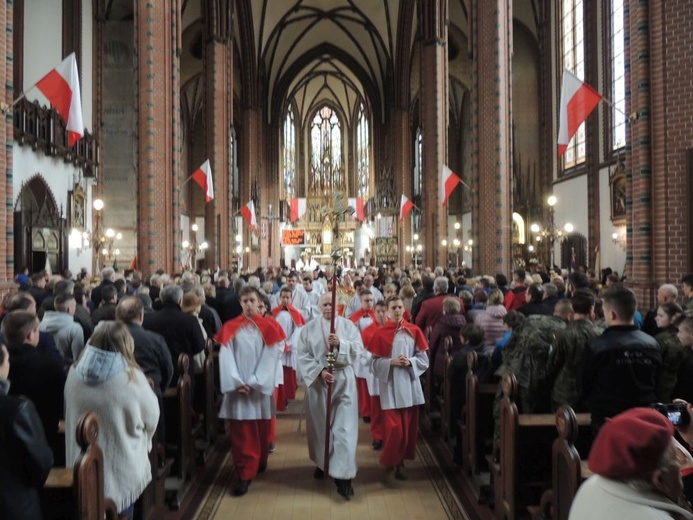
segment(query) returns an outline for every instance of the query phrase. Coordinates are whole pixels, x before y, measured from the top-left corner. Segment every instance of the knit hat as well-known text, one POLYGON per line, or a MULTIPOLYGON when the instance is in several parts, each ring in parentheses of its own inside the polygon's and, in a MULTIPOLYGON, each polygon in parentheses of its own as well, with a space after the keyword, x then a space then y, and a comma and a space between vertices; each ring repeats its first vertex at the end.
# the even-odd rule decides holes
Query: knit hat
POLYGON ((670 421, 660 413, 650 408, 634 408, 607 420, 594 441, 589 457, 589 469, 594 473, 610 479, 628 479, 644 476, 656 469, 663 455, 670 444, 674 434, 674 428, 670 421))

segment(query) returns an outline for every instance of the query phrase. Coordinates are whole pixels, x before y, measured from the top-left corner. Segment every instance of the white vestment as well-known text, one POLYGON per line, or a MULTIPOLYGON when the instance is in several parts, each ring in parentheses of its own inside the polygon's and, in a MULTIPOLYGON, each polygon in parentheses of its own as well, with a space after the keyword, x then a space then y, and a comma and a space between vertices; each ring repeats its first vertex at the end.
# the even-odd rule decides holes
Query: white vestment
POLYGON ((220 348, 219 357, 220 383, 223 399, 218 416, 223 419, 248 420, 271 419, 275 412, 274 392, 277 370, 284 347, 284 341, 266 347, 262 337, 255 325, 249 324, 239 329, 234 338, 220 348), (247 384, 252 389, 249 395, 238 394, 237 390, 247 384))
MULTIPOLYGON (((362 378, 367 379, 370 370, 369 366, 362 363, 363 357, 366 353, 364 348, 364 355, 362 355, 358 363, 354 363, 354 372, 357 378, 362 378)), ((367 315, 359 319, 355 324, 360 333, 373 323, 373 319, 367 315)))
MULTIPOLYGON (((309 302, 310 314, 306 319, 306 321, 311 321, 312 319, 321 317, 321 315, 318 304, 319 304, 319 299, 321 294, 315 290, 315 283, 311 292, 305 291, 307 297, 309 302)), ((319 283, 318 286, 322 286, 319 283)))
MULTIPOLYGON (((331 400, 331 428, 329 476, 339 479, 353 479, 357 473, 356 453, 358 438, 358 404, 356 382, 352 365, 358 361, 363 351, 363 345, 359 331, 349 320, 336 316, 336 333, 341 341, 337 352, 331 400)), ((321 317, 308 323, 301 331, 298 341, 298 361, 299 371, 306 382, 306 396, 307 402, 306 423, 310 458, 319 468, 324 469, 324 462, 327 390, 320 377, 321 371, 326 368, 327 340, 330 328, 330 322, 321 317)))
POLYGON ((420 377, 428 368, 429 362, 426 351, 418 350, 411 335, 400 330, 395 334, 390 358, 374 358, 372 362, 372 370, 379 382, 381 407, 383 410, 405 408, 423 404, 425 400, 420 377), (390 365, 391 360, 403 354, 410 360, 410 367, 394 367, 390 365))
POLYGON ((295 370, 297 366, 296 340, 301 330, 302 326, 296 326, 290 313, 285 310, 283 310, 277 314, 276 319, 284 331, 287 339, 286 341, 288 348, 284 353, 282 357, 282 365, 291 368, 295 370))
POLYGON ((363 307, 360 300, 360 296, 358 293, 353 296, 349 300, 345 309, 345 317, 350 318, 352 314, 357 312, 363 307))
POLYGON ((300 286, 296 286, 292 293, 292 304, 301 314, 305 320, 308 320, 310 316, 310 302, 307 294, 305 290, 300 286))
POLYGON ((366 288, 373 294, 374 300, 375 304, 376 303, 383 300, 384 298, 383 294, 382 293, 379 289, 374 286, 373 286, 366 288))

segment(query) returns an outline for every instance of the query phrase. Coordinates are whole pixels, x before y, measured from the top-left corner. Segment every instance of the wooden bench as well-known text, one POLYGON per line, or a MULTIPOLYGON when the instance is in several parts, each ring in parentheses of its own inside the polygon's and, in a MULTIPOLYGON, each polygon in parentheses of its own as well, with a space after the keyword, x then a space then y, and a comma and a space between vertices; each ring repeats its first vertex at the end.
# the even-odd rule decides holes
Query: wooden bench
MULTIPOLYGON (((421 376, 421 380, 423 388, 425 401, 424 408, 425 415, 430 421, 433 419, 432 415, 435 415, 438 419, 438 414, 433 412, 432 402, 433 396, 433 387, 434 379, 432 373, 432 366, 429 366, 429 369, 421 376)), ((432 329, 429 325, 424 332, 427 342, 430 343, 430 338, 432 329)), ((430 365, 434 364, 434 360, 429 358, 430 365)), ((430 357, 430 352, 427 353, 430 357)))
POLYGON ((191 479, 196 466, 195 455, 195 439, 192 427, 192 388, 191 379, 188 371, 190 361, 187 354, 181 353, 178 359, 178 370, 179 378, 176 386, 168 388, 164 394, 164 401, 166 428, 166 455, 174 459, 171 475, 166 480, 165 485, 167 502, 171 508, 177 510, 190 487, 191 479))
POLYGON ((76 439, 81 451, 72 468, 53 468, 40 494, 41 502, 44 518, 73 518, 83 520, 97 520, 102 519, 117 520, 117 511, 114 502, 104 496, 104 463, 102 451, 97 443, 99 424, 96 414, 92 412, 81 415, 76 428, 76 439))
MULTIPOLYGON (((500 439, 498 454, 492 469, 494 473, 495 517, 500 520, 513 520, 519 517, 522 503, 537 503, 539 499, 534 499, 525 494, 524 500, 520 499, 521 492, 526 493, 530 489, 542 491, 552 486, 552 455, 550 448, 555 437, 556 418, 555 414, 520 414, 516 404, 518 393, 518 384, 514 374, 509 372, 503 375, 502 386, 504 395, 500 407, 500 439)), ((578 414, 575 422, 579 426, 589 426, 590 422, 589 414, 578 414)))
POLYGON ((158 441, 157 433, 155 433, 152 442, 152 448, 149 454, 149 459, 151 467, 152 480, 146 488, 136 503, 134 519, 139 520, 162 520, 166 511, 165 486, 166 479, 170 474, 174 463, 174 459, 164 457, 165 448, 158 441))
POLYGON ((201 396, 196 413, 201 419, 199 424, 200 430, 195 442, 198 458, 197 460, 202 464, 206 463, 211 453, 217 438, 218 426, 217 409, 218 411, 218 393, 216 389, 215 376, 215 365, 213 340, 208 338, 205 350, 206 356, 200 380, 201 384, 196 387, 201 396))
MULTIPOLYGON (((451 381, 448 375, 449 368, 452 361, 452 349, 453 341, 451 336, 446 336, 442 345, 444 358, 444 373, 440 391, 437 397, 441 413, 441 433, 444 440, 449 440, 452 432, 451 418, 452 410, 452 386, 451 381)), ((429 367, 429 371, 432 371, 432 367, 429 367)))
POLYGON ((587 466, 588 462, 582 459, 579 452, 575 445, 578 440, 579 427, 577 415, 569 405, 563 405, 556 412, 555 420, 558 436, 552 445, 552 476, 551 517, 555 520, 567 520, 570 508, 578 488, 585 479, 593 474, 587 466))

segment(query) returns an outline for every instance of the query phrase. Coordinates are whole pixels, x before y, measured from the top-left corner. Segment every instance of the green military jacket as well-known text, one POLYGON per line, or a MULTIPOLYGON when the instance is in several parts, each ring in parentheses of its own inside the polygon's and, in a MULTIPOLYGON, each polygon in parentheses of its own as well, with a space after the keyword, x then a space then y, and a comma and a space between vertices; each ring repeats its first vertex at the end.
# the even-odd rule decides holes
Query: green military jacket
POLYGON ((657 386, 657 395, 661 402, 666 403, 671 402, 672 397, 672 393, 676 385, 678 370, 684 356, 684 349, 677 336, 677 330, 675 326, 670 326, 659 333, 655 337, 659 345, 662 359, 662 365, 657 386))

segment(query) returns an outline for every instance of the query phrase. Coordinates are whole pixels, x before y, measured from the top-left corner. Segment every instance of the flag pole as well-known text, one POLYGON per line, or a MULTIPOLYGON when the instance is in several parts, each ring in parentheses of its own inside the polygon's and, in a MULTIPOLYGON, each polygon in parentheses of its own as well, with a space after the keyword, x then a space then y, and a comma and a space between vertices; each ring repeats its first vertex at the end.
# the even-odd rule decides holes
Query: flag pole
POLYGON ((0 110, 3 114, 7 114, 8 111, 18 104, 21 100, 26 98, 26 93, 22 92, 19 97, 14 100, 11 104, 9 104, 2 102, 0 104, 0 110))
POLYGON ((612 108, 621 114, 626 118, 629 123, 631 123, 635 120, 639 118, 637 112, 634 112, 630 115, 626 114, 623 110, 614 105, 614 103, 607 98, 603 96, 600 98, 605 102, 612 108))

